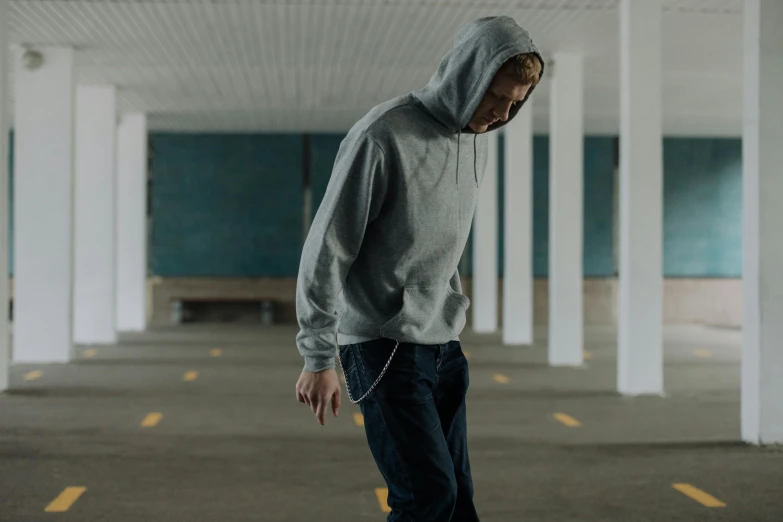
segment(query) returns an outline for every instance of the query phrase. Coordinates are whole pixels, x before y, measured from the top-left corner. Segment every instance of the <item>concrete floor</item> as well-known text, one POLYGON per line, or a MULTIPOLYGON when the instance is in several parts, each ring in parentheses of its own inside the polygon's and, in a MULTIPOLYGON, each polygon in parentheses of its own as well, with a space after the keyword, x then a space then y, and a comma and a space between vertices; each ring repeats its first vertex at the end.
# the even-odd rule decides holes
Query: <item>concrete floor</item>
MULTIPOLYGON (((386 519, 375 490, 385 487, 353 415, 359 409, 345 400, 339 417, 320 427, 307 407, 295 401, 294 386, 302 365, 293 343, 295 330, 288 327, 265 328, 190 326, 126 337, 119 346, 78 348, 75 362, 68 365, 17 365, 12 368, 11 389, 0 397, 0 520, 4 522, 61 521, 237 522, 380 521, 386 519), (66 487, 87 488, 64 512, 44 512, 66 487), (156 426, 141 427, 142 420, 153 411, 164 415, 156 426), (182 379, 188 371, 199 372, 193 381, 182 379)), ((470 354, 471 378, 468 412, 477 506, 484 522, 541 521, 573 522, 783 521, 783 451, 739 444, 740 332, 702 327, 672 327, 666 329, 666 397, 623 398, 615 394, 614 332, 588 327, 586 349, 592 357, 580 368, 547 368, 544 337, 539 337, 534 348, 503 348, 498 337, 463 336, 463 348, 470 354), (709 508, 673 487, 687 483, 726 504, 709 508), (581 424, 572 428, 555 419, 555 413, 565 413, 581 424)))

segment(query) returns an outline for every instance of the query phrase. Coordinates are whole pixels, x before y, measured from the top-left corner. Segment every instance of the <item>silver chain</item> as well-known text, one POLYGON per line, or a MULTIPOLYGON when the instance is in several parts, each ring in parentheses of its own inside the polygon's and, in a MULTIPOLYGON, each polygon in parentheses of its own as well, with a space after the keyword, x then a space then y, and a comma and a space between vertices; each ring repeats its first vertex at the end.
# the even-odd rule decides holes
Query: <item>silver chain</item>
MULTIPOLYGON (((346 389, 350 402, 354 404, 358 404, 366 398, 378 384, 390 365, 399 345, 399 341, 396 341, 395 346, 388 360, 376 380, 363 396, 356 400, 352 398, 350 391, 350 386, 347 381, 347 375, 346 378, 346 389)), ((341 359, 338 352, 337 358, 344 376, 345 376, 345 371, 342 365, 341 359)))

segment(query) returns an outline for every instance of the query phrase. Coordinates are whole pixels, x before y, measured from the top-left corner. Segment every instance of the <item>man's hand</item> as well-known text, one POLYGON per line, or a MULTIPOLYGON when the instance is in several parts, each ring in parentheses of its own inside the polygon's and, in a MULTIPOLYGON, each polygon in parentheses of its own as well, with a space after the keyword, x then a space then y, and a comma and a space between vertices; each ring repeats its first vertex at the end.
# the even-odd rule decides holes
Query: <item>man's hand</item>
POLYGON ((341 391, 337 375, 335 368, 318 372, 309 372, 303 371, 298 380, 296 387, 297 400, 308 405, 315 414, 318 421, 321 425, 325 425, 325 415, 327 409, 330 405, 335 418, 339 413, 341 391))

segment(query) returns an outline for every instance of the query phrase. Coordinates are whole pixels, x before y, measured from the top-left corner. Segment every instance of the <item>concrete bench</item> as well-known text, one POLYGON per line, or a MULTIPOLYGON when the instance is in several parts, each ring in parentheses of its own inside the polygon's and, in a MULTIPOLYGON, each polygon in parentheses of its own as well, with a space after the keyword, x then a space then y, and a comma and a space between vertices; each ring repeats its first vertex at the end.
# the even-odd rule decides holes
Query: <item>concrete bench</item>
POLYGON ((274 318, 275 304, 280 302, 276 297, 253 297, 245 296, 237 297, 216 295, 207 297, 175 296, 170 300, 171 320, 171 324, 182 324, 189 316, 187 306, 189 304, 230 303, 257 303, 259 306, 259 315, 261 324, 269 325, 274 323, 274 318))
POLYGON ((187 319, 189 305, 245 303, 258 303, 261 322, 267 324, 271 321, 278 323, 288 323, 295 320, 295 294, 296 282, 295 278, 170 278, 152 277, 148 282, 149 315, 148 319, 150 326, 163 326, 184 323, 187 319))

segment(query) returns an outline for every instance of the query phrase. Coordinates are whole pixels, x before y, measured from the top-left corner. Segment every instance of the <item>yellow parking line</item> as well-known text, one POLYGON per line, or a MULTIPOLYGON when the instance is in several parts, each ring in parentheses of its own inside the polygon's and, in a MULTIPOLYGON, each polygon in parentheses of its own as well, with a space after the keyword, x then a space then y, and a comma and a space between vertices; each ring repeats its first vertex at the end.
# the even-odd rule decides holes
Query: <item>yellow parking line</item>
POLYGON ((341 374, 340 376, 340 380, 344 383, 346 383, 346 380, 344 374, 341 374))
POLYGON ((565 425, 571 427, 578 427, 582 424, 576 419, 564 413, 553 413, 554 417, 560 422, 565 425))
POLYGON ((694 350, 694 354, 699 357, 704 358, 708 358, 712 357, 712 352, 708 350, 704 349, 696 349, 698 350, 694 350))
POLYGON ((28 373, 24 375, 24 379, 25 381, 29 381, 37 379, 41 377, 43 372, 39 370, 35 370, 28 373))
POLYGON ((218 348, 217 348, 210 350, 210 355, 213 357, 219 357, 223 354, 222 349, 218 348))
POLYGON ((391 508, 387 505, 388 492, 388 488, 376 488, 375 490, 377 499, 382 512, 387 513, 391 513, 391 508))
POLYGON ((469 352, 465 351, 463 351, 465 358, 469 360, 471 358, 471 354, 469 352))
POLYGON ((82 353, 84 357, 88 358, 92 358, 93 357, 97 354, 97 350, 93 349, 85 349, 82 353))
POLYGON ((364 426, 364 419, 362 414, 360 413, 354 413, 353 418, 354 416, 354 421, 357 426, 364 426))
POLYGON ((588 351, 584 351, 583 353, 584 359, 589 360, 594 358, 592 357, 594 357, 592 353, 588 351))
POLYGON ((143 420, 141 424, 142 427, 153 427, 157 425, 163 417, 162 413, 158 412, 152 412, 147 415, 143 420))
POLYGON ((493 380, 499 383, 504 384, 508 383, 510 379, 506 376, 502 374, 494 374, 493 376, 493 380))
POLYGON ((198 372, 194 371, 189 371, 184 374, 183 380, 186 381, 193 381, 197 379, 198 377, 198 372))
POLYGON ((82 494, 86 491, 86 487, 67 487, 61 492, 59 496, 52 501, 45 509, 45 512, 66 512, 82 494))
POLYGON ((687 496, 707 507, 726 507, 725 503, 717 499, 711 495, 687 483, 676 483, 672 485, 672 487, 687 496))

